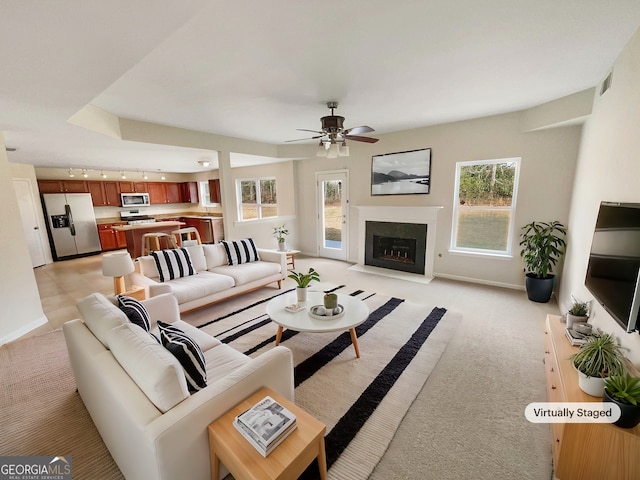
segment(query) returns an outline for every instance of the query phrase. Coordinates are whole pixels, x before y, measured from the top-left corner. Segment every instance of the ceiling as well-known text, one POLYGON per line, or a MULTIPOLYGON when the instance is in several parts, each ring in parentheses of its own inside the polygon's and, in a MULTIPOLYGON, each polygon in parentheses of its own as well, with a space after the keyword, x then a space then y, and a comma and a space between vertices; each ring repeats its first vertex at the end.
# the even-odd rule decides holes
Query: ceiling
POLYGON ((25 0, 2 3, 0 18, 0 124, 7 146, 18 150, 8 153, 9 161, 39 166, 179 172, 201 172, 200 159, 217 160, 216 149, 230 151, 233 166, 273 161, 287 148, 274 146, 308 135, 296 128, 319 129, 328 99, 341 102, 336 114, 346 117, 345 128, 369 124, 378 134, 520 110, 593 87, 605 77, 619 53, 640 25, 640 3, 636 0, 536 0, 425 0, 421 1, 359 0, 346 1, 277 0, 238 2, 195 0, 164 0, 159 8, 157 0, 58 1, 25 0), (69 119, 88 105, 116 121, 126 119, 157 133, 150 136, 107 134, 70 123, 69 119), (196 131, 200 142, 176 141, 169 134, 164 141, 162 125, 196 131))

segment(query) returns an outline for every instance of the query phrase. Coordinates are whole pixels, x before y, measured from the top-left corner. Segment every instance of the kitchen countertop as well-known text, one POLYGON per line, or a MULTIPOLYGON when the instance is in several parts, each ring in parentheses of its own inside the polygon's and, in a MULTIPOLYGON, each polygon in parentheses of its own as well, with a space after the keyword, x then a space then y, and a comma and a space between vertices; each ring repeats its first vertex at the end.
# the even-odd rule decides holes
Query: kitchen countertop
POLYGON ((112 230, 122 231, 148 229, 162 228, 175 227, 179 227, 185 224, 183 222, 173 221, 162 221, 158 222, 127 225, 114 226, 112 230))

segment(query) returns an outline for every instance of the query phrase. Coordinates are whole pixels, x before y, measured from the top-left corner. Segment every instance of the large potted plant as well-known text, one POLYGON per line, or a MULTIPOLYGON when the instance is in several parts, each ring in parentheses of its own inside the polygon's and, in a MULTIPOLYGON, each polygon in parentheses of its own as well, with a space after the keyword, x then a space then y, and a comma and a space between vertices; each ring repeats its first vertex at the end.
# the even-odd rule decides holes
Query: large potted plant
POLYGON ((297 286, 296 290, 298 303, 302 303, 306 302, 307 296, 308 287, 311 281, 319 281, 320 279, 318 272, 311 267, 307 273, 297 272, 293 271, 287 276, 296 282, 297 286))
POLYGON ((579 386, 583 391, 589 395, 597 397, 602 397, 604 393, 605 380, 611 376, 618 375, 623 373, 623 348, 617 342, 613 334, 594 333, 580 348, 571 358, 572 362, 578 373, 579 381, 579 386))
POLYGON ((519 244, 522 248, 520 254, 526 266, 525 284, 528 298, 533 301, 543 303, 548 302, 553 291, 555 276, 552 272, 554 267, 565 252, 566 243, 563 237, 566 235, 566 228, 559 221, 545 222, 538 222, 534 221, 522 227, 521 240, 519 244))
POLYGON ((622 374, 612 376, 605 381, 605 385, 603 401, 614 402, 621 408, 621 416, 614 424, 623 428, 632 428, 640 423, 640 378, 632 376, 627 371, 622 374))

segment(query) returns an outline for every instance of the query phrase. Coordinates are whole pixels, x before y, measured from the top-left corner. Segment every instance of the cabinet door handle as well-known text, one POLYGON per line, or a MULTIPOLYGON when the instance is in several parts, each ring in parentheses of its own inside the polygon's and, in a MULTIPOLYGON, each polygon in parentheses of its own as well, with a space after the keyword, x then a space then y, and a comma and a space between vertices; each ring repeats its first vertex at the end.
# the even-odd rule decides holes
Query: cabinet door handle
POLYGON ((554 385, 552 385, 551 388, 553 390, 555 390, 557 387, 554 385))
POLYGON ((554 372, 554 368, 552 367, 551 366, 550 372, 554 372))

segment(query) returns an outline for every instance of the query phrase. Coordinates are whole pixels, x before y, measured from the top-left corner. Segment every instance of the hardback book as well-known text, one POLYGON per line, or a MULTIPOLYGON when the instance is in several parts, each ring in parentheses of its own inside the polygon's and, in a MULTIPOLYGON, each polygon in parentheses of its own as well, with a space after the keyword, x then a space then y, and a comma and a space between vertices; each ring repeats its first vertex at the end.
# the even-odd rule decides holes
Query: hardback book
POLYGON ((583 334, 569 328, 565 328, 565 333, 569 341, 572 346, 581 345, 585 344, 592 335, 583 334))
POLYGON ((285 440, 290 433, 297 428, 297 423, 291 423, 287 429, 281 432, 279 436, 267 447, 258 441, 258 437, 256 437, 254 432, 236 419, 233 423, 234 427, 242 434, 244 438, 248 440, 251 445, 264 457, 268 456, 281 442, 285 440))
POLYGON ((246 432, 250 432, 252 439, 266 450, 286 432, 290 431, 290 427, 296 423, 296 416, 282 405, 269 396, 266 397, 249 409, 236 417, 236 421, 246 432))

